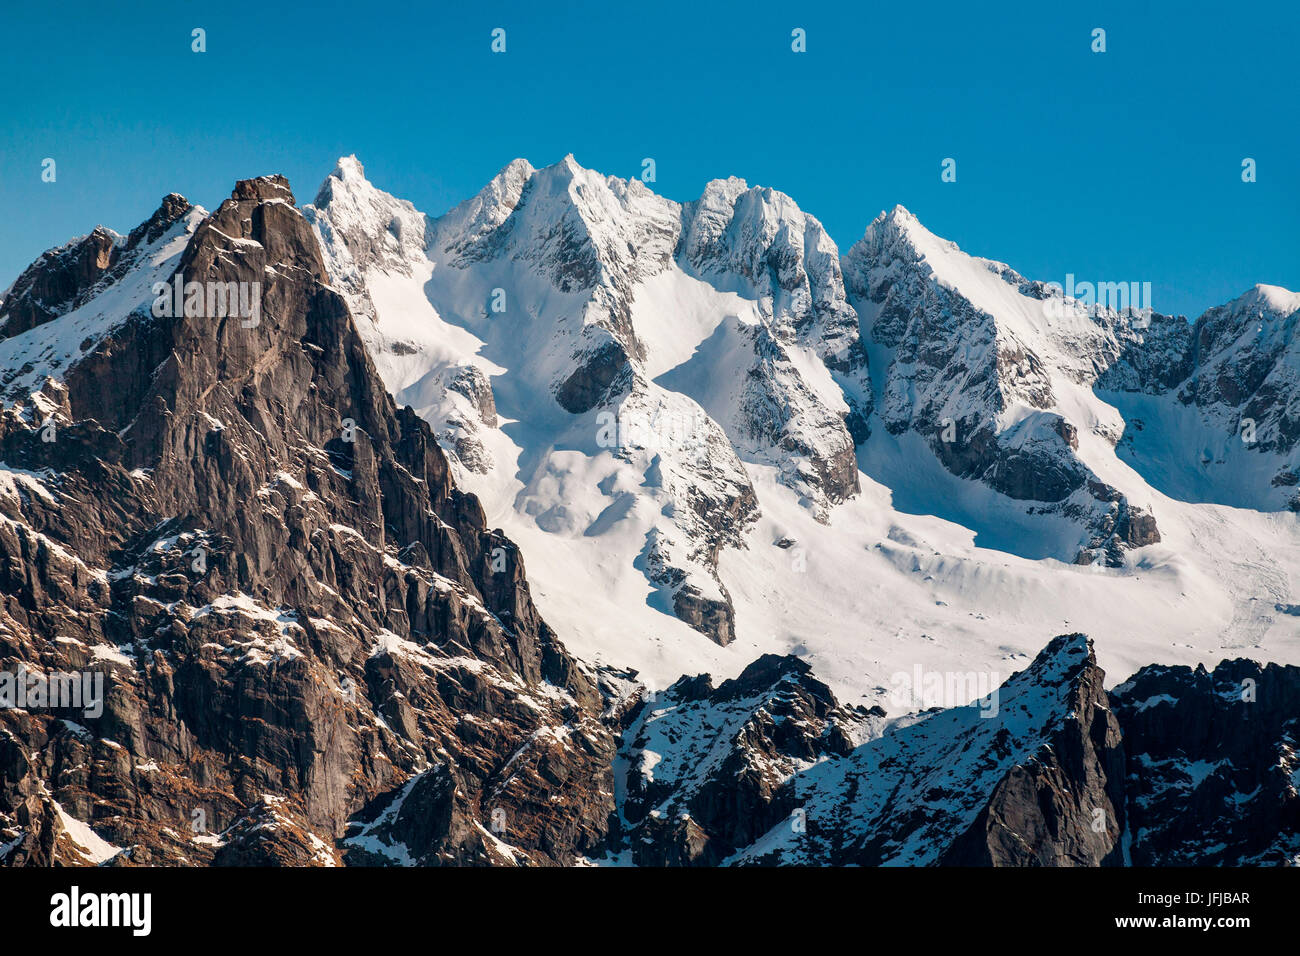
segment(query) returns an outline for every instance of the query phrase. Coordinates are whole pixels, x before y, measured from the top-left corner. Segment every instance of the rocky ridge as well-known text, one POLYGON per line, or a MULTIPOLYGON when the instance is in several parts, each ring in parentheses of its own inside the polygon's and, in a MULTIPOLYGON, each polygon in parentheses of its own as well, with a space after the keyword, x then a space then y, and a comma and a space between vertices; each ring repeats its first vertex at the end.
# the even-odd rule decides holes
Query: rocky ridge
POLYGON ((1152 665, 1108 694, 1089 641, 1076 633, 1055 638, 1027 667, 968 705, 933 708, 893 719, 880 710, 844 706, 795 658, 766 657, 715 689, 707 677, 684 678, 646 704, 622 739, 624 854, 639 865, 869 865, 1022 866, 1295 865, 1297 853, 1295 738, 1300 669, 1227 660, 1211 673, 1152 665))
MULTIPOLYGON (((1300 670, 1233 660, 1207 672, 1152 665, 1107 695, 1090 643, 1080 634, 1059 637, 987 699, 897 710, 842 705, 800 658, 767 654, 721 685, 700 675, 653 695, 635 673, 579 663, 536 611, 518 547, 488 525, 478 498, 458 488, 458 468, 475 473, 471 437, 495 469, 494 435, 529 395, 457 353, 406 387, 436 400, 421 412, 389 397, 412 352, 374 338, 389 288, 338 265, 341 222, 298 207, 286 180, 247 179, 211 214, 174 195, 125 239, 102 228, 37 260, 0 304, 4 404, 0 426, 0 674, 94 672, 107 678, 102 711, 36 705, 0 708, 0 864, 17 865, 867 864, 956 865, 1288 864, 1297 861, 1295 743, 1300 670), (159 308, 156 285, 176 279, 255 292, 256 313, 159 308)), ((879 338, 946 314, 988 334, 965 360, 958 390, 943 398, 923 351, 890 369, 877 415, 892 423, 902 375, 940 411, 971 396, 1041 414, 1025 432, 1047 450, 995 434, 988 482, 1016 474, 1016 454, 1087 471, 1041 432, 1065 440, 1075 389, 1109 386, 1205 380, 1232 335, 1222 327, 1280 306, 1274 291, 1203 324, 1204 349, 1188 358, 1172 320, 1089 313, 1085 326, 1050 330, 1058 341, 1107 329, 1069 362, 939 282, 915 283, 911 259, 836 293, 836 256, 814 220, 797 221, 783 196, 730 181, 710 185, 704 198, 638 239, 660 253, 628 267, 644 283, 673 270, 709 276, 703 296, 762 293, 725 301, 759 320, 716 324, 701 357, 762 356, 758 389, 674 399, 674 371, 638 318, 636 291, 597 278, 625 252, 594 224, 598 209, 660 207, 636 185, 609 184, 566 162, 548 174, 514 163, 481 196, 434 224, 398 201, 327 182, 329 205, 349 197, 389 225, 346 248, 420 284, 460 262, 429 303, 444 312, 459 294, 491 306, 490 283, 540 273, 565 310, 580 307, 598 331, 559 333, 542 321, 531 374, 555 388, 554 420, 597 431, 601 412, 637 410, 642 420, 705 409, 684 449, 635 435, 612 446, 652 481, 669 518, 647 530, 644 569, 672 593, 676 613, 723 643, 731 636, 724 591, 709 572, 727 533, 748 522, 747 474, 793 418, 752 447, 737 427, 735 395, 829 393, 814 368, 784 379, 780 356, 816 354, 844 400, 832 416, 855 442, 871 387, 849 325, 854 295, 879 338), (559 395, 590 355, 543 344, 577 338, 622 343, 618 369, 590 408, 575 413, 559 395), (550 232, 543 203, 560 195, 580 210, 550 232)), ((794 443, 787 481, 806 489, 810 509, 835 481, 834 454, 813 465, 794 443)), ((977 265, 1026 301, 1050 294, 1000 265, 977 265)), ((1105 560, 1123 560, 1124 531, 1099 525, 1105 560)), ((1270 374, 1235 362, 1230 379, 1266 389, 1270 374)), ((797 428, 836 430, 803 402, 797 428)), ((610 483, 630 509, 640 497, 610 483)), ((338 183, 360 172, 340 163, 338 183)))

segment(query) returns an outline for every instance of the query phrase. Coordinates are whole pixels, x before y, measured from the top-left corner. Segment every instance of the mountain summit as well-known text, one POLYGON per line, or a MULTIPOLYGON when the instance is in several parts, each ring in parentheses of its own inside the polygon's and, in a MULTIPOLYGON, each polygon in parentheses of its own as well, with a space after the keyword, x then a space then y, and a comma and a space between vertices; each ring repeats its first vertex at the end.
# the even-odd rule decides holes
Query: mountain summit
POLYGON ((1263 285, 1191 322, 1140 308, 1115 308, 957 249, 900 207, 877 218, 845 255, 790 196, 730 177, 687 204, 583 168, 570 156, 548 168, 512 161, 479 194, 436 218, 373 186, 355 157, 342 158, 306 208, 280 175, 243 180, 212 213, 173 194, 126 236, 101 227, 40 257, 13 284, 0 306, 0 857, 5 865, 765 865, 769 864, 1072 865, 1289 863, 1300 858, 1295 757, 1300 681, 1298 633, 1294 326, 1300 296, 1263 285), (1108 690, 1105 669, 1135 676, 1108 690))
MULTIPOLYGON (((344 291, 388 390, 430 422, 461 481, 480 495, 492 520, 553 557, 535 572, 541 600, 587 657, 630 664, 667 682, 683 665, 734 672, 752 654, 804 649, 866 690, 885 679, 883 661, 841 656, 855 622, 921 637, 930 619, 992 646, 1004 645, 1007 626, 1025 630, 1020 652, 1032 653, 1042 629, 1080 620, 1101 637, 1128 628, 1120 607, 1137 567, 1148 566, 1149 600, 1162 607, 1213 580, 1198 610, 1167 615, 1170 636, 1200 627, 1205 646, 1234 646, 1215 624, 1250 616, 1250 634, 1279 622, 1265 607, 1233 609, 1239 571, 1223 573, 1218 512, 1198 508, 1153 456, 1168 454, 1148 416, 1177 418, 1179 429, 1215 428, 1229 447, 1236 425, 1211 396, 1190 422, 1187 396, 1228 347, 1179 318, 1077 298, 933 235, 902 205, 880 215, 845 254, 790 196, 734 178, 710 181, 699 200, 677 205, 639 181, 603 176, 568 157, 548 168, 513 160, 474 197, 433 218, 366 182, 353 158, 342 160, 306 213, 320 237, 332 283, 344 291), (1032 593, 1064 586, 1072 613, 1055 614, 1032 593), (1109 575, 1048 574, 1046 560, 1111 571, 1109 575), (725 647, 741 641, 739 657, 700 646, 690 629, 725 647), (1131 412, 1145 401, 1160 411, 1131 412)), ((1244 448, 1218 482, 1254 487, 1271 508, 1285 507, 1288 468, 1268 443, 1244 448)), ((1247 546, 1231 565, 1242 573, 1258 559, 1247 546)), ((1278 291, 1259 300, 1262 310, 1291 301, 1278 291)), ((1288 427, 1260 411, 1263 435, 1288 427)), ((1227 325, 1245 329, 1247 316, 1237 312, 1227 325)))
POLYGON ((330 176, 308 214, 316 225, 336 283, 346 289, 388 388, 428 418, 486 499, 518 498, 517 508, 555 534, 618 537, 616 562, 654 590, 651 601, 725 646, 735 635, 734 604, 717 568, 721 551, 740 547, 760 508, 747 463, 768 470, 824 522, 832 506, 859 491, 853 435, 865 436, 870 392, 856 318, 845 297, 837 250, 820 225, 784 195, 734 180, 712 182, 699 202, 680 206, 654 194, 638 181, 622 181, 582 168, 571 157, 539 170, 520 159, 510 164, 478 195, 435 220, 415 219, 406 205, 346 172, 330 176), (488 402, 507 420, 489 440, 482 412, 488 402), (596 459, 596 470, 581 478, 571 475, 575 452, 596 459))

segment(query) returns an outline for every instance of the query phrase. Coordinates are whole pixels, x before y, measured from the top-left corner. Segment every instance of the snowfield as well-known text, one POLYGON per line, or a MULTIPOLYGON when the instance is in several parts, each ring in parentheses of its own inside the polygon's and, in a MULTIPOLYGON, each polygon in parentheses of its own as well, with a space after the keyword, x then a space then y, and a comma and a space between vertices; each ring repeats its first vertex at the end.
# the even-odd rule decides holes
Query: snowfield
MULTIPOLYGON (((871 225, 880 235, 875 259, 856 248, 841 262, 828 237, 785 196, 730 180, 711 184, 701 202, 681 207, 641 187, 584 170, 569 158, 545 170, 513 162, 480 195, 436 220, 371 186, 355 158, 343 159, 308 212, 321 238, 334 283, 347 291, 381 374, 394 396, 432 422, 452 460, 458 482, 481 497, 490 522, 520 544, 538 606, 569 648, 585 660, 635 668, 653 688, 698 671, 730 678, 762 652, 797 653, 846 702, 882 703, 893 673, 922 669, 1012 673, 1057 633, 1087 632, 1112 682, 1151 662, 1213 664, 1225 657, 1300 661, 1300 617, 1280 610, 1300 601, 1291 574, 1300 564, 1298 518, 1259 488, 1277 468, 1278 455, 1236 453, 1253 478, 1224 467, 1207 478, 1187 469, 1211 424, 1169 396, 1097 384, 1109 368, 1118 377, 1143 323, 1068 301, 1049 322, 1038 284, 933 236, 901 207, 871 225), (918 411, 927 400, 953 416, 992 421, 1007 448, 1058 415, 1078 431, 1067 460, 1156 518, 1160 542, 1125 550, 1120 566, 1072 563, 1087 533, 1079 514, 1097 504, 1079 493, 1057 508, 1006 496, 977 477, 959 477, 939 459, 918 411), (874 333, 882 307, 864 291, 880 279, 879 243, 893 242, 892 281, 922 269, 921 285, 960 302, 977 323, 954 329, 962 369, 972 383, 1010 350, 1024 366, 982 392, 948 367, 926 381, 874 333), (692 423, 729 446, 705 451, 674 440, 631 450, 598 441, 602 411, 623 416, 638 408, 692 423), (555 397, 562 383, 611 340, 629 354, 628 371, 584 411, 566 410, 555 397), (709 599, 730 601, 735 639, 723 647, 673 612, 674 584, 655 573, 675 567, 709 599), (852 491, 824 479, 855 407, 871 432, 851 453, 852 491), (700 519, 696 489, 712 503, 751 488, 756 508, 726 528, 700 519), (486 420, 450 382, 468 366, 489 381, 496 416, 486 420), (863 349, 864 365, 832 367, 846 347, 863 349), (846 283, 854 322, 843 330, 846 283), (495 291, 505 291, 506 309, 493 312, 495 291), (770 355, 755 344, 755 334, 776 344, 770 355)), ((1297 297, 1277 289, 1269 304, 1295 312, 1297 297)))

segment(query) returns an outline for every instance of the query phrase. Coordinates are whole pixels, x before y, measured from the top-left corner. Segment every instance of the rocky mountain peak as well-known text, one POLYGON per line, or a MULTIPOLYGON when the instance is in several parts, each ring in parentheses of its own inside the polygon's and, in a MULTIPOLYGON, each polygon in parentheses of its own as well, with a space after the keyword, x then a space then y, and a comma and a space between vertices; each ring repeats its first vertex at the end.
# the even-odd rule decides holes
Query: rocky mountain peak
POLYGON ((103 226, 97 226, 90 233, 45 253, 23 272, 13 284, 0 307, 0 335, 8 337, 19 334, 48 321, 75 304, 79 298, 97 283, 116 261, 121 252, 123 237, 103 226))
MULTIPOLYGON (((766 656, 715 690, 699 679, 683 680, 648 703, 624 737, 623 754, 627 763, 624 814, 633 827, 626 838, 634 861, 659 865, 768 864, 897 865, 1096 865, 1122 862, 1120 841, 1125 825, 1124 766, 1118 725, 1109 710, 1100 669, 1084 634, 1056 637, 1028 666, 966 705, 935 708, 890 720, 881 710, 846 707, 792 658, 766 656), (1095 810, 1105 815, 1106 827, 1097 830, 1095 810)), ((980 695, 973 679, 964 693, 980 695)))
POLYGON ((702 207, 709 207, 728 208, 734 205, 739 196, 749 190, 749 185, 745 179, 734 176, 714 179, 707 183, 700 197, 696 202, 702 207))
POLYGON ((866 228, 860 241, 861 247, 857 253, 853 251, 858 244, 854 244, 846 255, 879 258, 889 253, 920 257, 918 246, 933 236, 908 209, 898 203, 891 209, 880 213, 866 228))
POLYGON ((255 200, 260 201, 278 201, 285 202, 292 206, 297 205, 287 179, 281 175, 276 174, 238 181, 232 195, 232 199, 239 201, 255 200))
POLYGON ((142 243, 151 244, 157 241, 163 234, 195 207, 179 194, 171 193, 164 197, 156 211, 144 222, 131 231, 125 244, 127 250, 133 249, 142 243))
MULTIPOLYGON (((241 181, 218 210, 196 222, 167 274, 208 287, 251 290, 258 312, 128 310, 69 370, 58 441, 41 442, 35 423, 8 412, 0 421, 0 459, 41 475, 38 494, 3 499, 4 604, 0 605, 0 657, 74 669, 96 660, 113 661, 105 710, 74 725, 35 712, 4 723, 5 739, 25 742, 0 754, 0 824, 21 836, 5 843, 8 862, 69 862, 57 845, 62 818, 86 821, 100 829, 118 862, 337 862, 340 858, 564 862, 599 845, 607 826, 611 741, 600 721, 601 696, 533 607, 518 549, 486 525, 479 501, 457 489, 430 428, 411 411, 396 409, 373 365, 342 295, 329 286, 312 225, 291 203, 289 182, 278 176, 241 181), (373 815, 400 804, 425 772, 439 813, 412 831, 370 833, 373 815), (92 763, 121 802, 91 795, 60 768, 92 763), (561 822, 546 782, 560 764, 576 786, 561 822), (495 836, 489 790, 510 807, 514 837, 495 836), (210 828, 195 837, 187 822, 198 800, 210 828), (52 775, 25 755, 48 745, 52 775), (337 847, 355 813, 357 842, 337 847), (37 542, 57 557, 37 557, 37 542)), ((148 289, 151 263, 141 262, 117 284, 148 289)))
POLYGON ((838 253, 817 220, 803 212, 790 196, 766 187, 748 187, 743 180, 732 178, 709 183, 700 199, 682 207, 683 233, 679 254, 699 272, 732 272, 754 283, 762 294, 794 293, 800 286, 819 280, 832 283, 839 281, 838 253), (809 264, 810 252, 814 256, 821 242, 833 262, 818 263, 832 271, 832 276, 820 276, 809 264))

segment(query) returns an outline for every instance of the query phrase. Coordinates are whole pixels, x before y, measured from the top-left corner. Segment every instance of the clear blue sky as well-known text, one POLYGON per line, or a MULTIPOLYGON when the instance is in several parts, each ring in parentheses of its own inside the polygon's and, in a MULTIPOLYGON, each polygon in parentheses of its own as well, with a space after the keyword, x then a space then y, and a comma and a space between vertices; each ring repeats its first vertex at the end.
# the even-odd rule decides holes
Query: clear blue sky
POLYGON ((101 2, 6 4, 4 57, 0 57, 0 288, 42 251, 102 223, 125 233, 174 190, 212 209, 239 178, 278 171, 289 176, 300 202, 308 202, 340 154, 357 153, 374 183, 435 215, 472 193, 516 155, 543 166, 572 151, 581 164, 622 177, 639 176, 643 156, 657 159, 657 190, 679 201, 695 198, 709 179, 732 174, 788 192, 847 249, 880 210, 902 202, 935 232, 1036 278, 1152 282, 1156 309, 1194 314, 1261 281, 1300 289, 1300 100, 1295 63, 1300 43, 1300 8, 1294 0, 1226 3, 705 3, 447 3, 101 2), (490 53, 490 31, 507 29, 507 53, 490 53), (1241 183, 1242 158, 1258 161, 1258 183, 1241 183), (190 52, 192 28, 207 29, 207 53, 190 52), (1107 53, 1090 52, 1092 28, 1107 29, 1107 53), (957 159, 957 183, 940 183, 940 162, 957 159), (57 159, 57 183, 40 182, 43 158, 57 159), (808 53, 792 54, 790 32, 806 29, 808 53))

